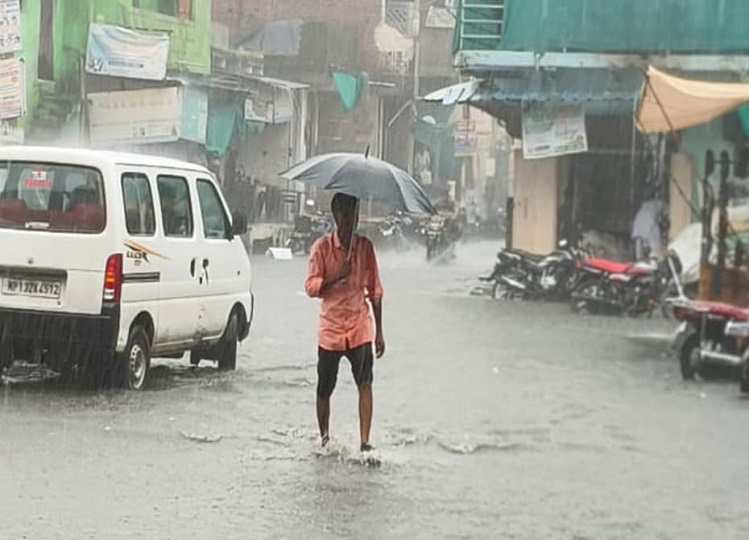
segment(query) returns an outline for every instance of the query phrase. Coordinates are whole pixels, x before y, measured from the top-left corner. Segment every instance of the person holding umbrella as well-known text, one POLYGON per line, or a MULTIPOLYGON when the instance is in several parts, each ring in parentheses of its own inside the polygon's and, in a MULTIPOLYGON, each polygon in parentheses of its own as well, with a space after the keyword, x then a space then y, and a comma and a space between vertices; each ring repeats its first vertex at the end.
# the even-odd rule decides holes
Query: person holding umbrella
POLYGON ((318 337, 318 354, 317 415, 322 445, 327 445, 329 438, 330 399, 335 387, 341 358, 345 356, 349 361, 359 394, 359 407, 361 452, 371 451, 370 435, 373 407, 373 343, 377 359, 385 354, 385 343, 382 324, 382 301, 383 293, 374 246, 368 238, 355 234, 358 223, 358 198, 336 192, 331 207, 337 229, 318 240, 312 247, 305 286, 308 296, 322 299, 318 337), (374 315, 374 329, 370 312, 370 304, 374 315))
POLYGON ((374 248, 370 240, 355 234, 358 225, 359 201, 363 199, 385 203, 400 211, 413 214, 435 215, 438 211, 420 185, 406 172, 387 162, 371 156, 368 147, 364 154, 346 153, 325 154, 313 157, 281 173, 281 178, 334 192, 332 210, 336 224, 336 230, 317 241, 312 248, 305 288, 308 296, 322 299, 319 330, 317 408, 318 423, 323 446, 329 442, 330 397, 335 387, 340 360, 344 356, 348 357, 359 391, 361 451, 373 450, 369 440, 372 414, 373 345, 378 358, 385 354, 385 342, 382 329, 382 289, 374 248), (373 328, 370 305, 376 322, 373 328))

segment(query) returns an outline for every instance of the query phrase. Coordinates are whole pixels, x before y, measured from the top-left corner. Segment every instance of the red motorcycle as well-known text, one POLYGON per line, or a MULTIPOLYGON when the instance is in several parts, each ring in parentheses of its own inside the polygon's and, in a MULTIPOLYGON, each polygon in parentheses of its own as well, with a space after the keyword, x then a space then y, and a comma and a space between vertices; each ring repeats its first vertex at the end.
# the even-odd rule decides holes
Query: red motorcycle
POLYGON ((674 345, 679 359, 682 377, 686 380, 693 380, 697 374, 704 379, 714 378, 721 368, 735 368, 741 381, 741 392, 749 393, 749 310, 721 302, 703 301, 685 301, 673 303, 673 316, 682 323, 678 330, 674 345))
POLYGON ((573 290, 571 308, 576 312, 587 311, 594 314, 601 313, 611 313, 632 316, 637 316, 644 313, 652 314, 656 307, 665 305, 670 298, 683 296, 679 283, 682 266, 676 253, 671 251, 666 258, 660 261, 653 260, 644 262, 621 263, 604 259, 590 258, 578 265, 578 275, 576 284, 573 290))

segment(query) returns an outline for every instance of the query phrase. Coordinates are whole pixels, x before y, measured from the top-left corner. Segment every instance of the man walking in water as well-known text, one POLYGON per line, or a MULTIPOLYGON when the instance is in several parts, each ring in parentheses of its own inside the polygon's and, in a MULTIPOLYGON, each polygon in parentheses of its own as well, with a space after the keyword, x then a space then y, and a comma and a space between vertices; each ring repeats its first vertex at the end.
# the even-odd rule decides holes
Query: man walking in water
POLYGON ((319 239, 312 247, 305 287, 308 296, 322 299, 318 338, 318 355, 317 416, 323 447, 329 442, 330 398, 335 387, 341 358, 345 356, 350 362, 354 379, 358 388, 361 446, 361 452, 373 450, 369 440, 371 426, 373 402, 372 384, 373 380, 373 342, 377 358, 384 356, 385 344, 382 328, 382 298, 383 294, 374 247, 369 239, 355 234, 358 224, 358 199, 338 192, 333 198, 331 207, 337 230, 319 239), (373 329, 370 305, 374 314, 375 324, 373 329))

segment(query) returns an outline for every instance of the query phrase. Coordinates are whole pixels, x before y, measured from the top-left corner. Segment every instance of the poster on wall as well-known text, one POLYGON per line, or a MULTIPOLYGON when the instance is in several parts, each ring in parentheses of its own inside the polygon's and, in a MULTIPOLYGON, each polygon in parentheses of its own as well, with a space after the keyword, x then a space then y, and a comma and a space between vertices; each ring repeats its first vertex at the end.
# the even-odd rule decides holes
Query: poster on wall
POLYGON ((24 113, 25 98, 23 70, 22 72, 23 63, 20 60, 13 58, 0 60, 0 120, 5 120, 21 117, 24 113))
POLYGON ((523 158, 528 159, 538 159, 587 152, 588 148, 584 111, 581 104, 564 104, 540 102, 528 102, 524 101, 522 106, 523 158))
POLYGON ((21 17, 20 0, 0 0, 0 54, 7 54, 17 52, 22 50, 21 28, 21 17))
POLYGON ((162 88, 89 94, 90 106, 89 110, 90 136, 92 141, 103 143, 130 143, 143 144, 173 142, 180 139, 182 132, 183 94, 180 87, 162 88))
POLYGON ((150 80, 164 80, 166 75, 170 44, 169 35, 148 35, 136 32, 132 30, 111 25, 91 24, 89 34, 86 63, 86 71, 92 74, 150 80))

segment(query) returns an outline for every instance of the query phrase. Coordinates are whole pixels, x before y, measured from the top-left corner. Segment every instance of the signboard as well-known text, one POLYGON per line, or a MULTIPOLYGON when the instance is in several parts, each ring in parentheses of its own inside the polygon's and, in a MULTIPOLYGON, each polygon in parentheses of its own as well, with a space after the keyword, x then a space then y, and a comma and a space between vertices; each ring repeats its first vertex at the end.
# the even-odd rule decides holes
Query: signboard
POLYGON ((22 50, 21 32, 21 19, 20 0, 0 0, 0 54, 2 55, 17 52, 22 50))
POLYGON ((86 71, 92 74, 139 79, 156 80, 165 80, 170 46, 169 35, 161 35, 157 36, 142 34, 129 29, 109 25, 91 24, 89 35, 86 64, 86 71))
POLYGON ((247 97, 245 100, 244 117, 246 121, 263 122, 267 122, 268 114, 268 103, 260 100, 255 97, 247 97))
POLYGON ((475 154, 478 150, 478 138, 476 130, 476 125, 475 121, 463 120, 456 122, 454 134, 455 146, 455 156, 465 156, 475 154))
POLYGON ((541 102, 523 102, 522 127, 523 153, 524 159, 536 159, 587 152, 588 148, 584 111, 582 105, 576 104, 552 104, 541 102))
POLYGON ((250 121, 261 122, 269 124, 278 124, 291 122, 293 118, 293 99, 291 90, 274 87, 270 87, 270 91, 258 95, 248 96, 245 100, 244 117, 246 121, 250 121))
POLYGON ((90 136, 92 141, 106 143, 123 142, 141 144, 171 142, 178 140, 182 134, 183 93, 180 87, 163 88, 89 94, 90 106, 89 110, 90 136))
POLYGON ((23 70, 23 66, 22 62, 14 58, 0 60, 0 120, 5 120, 21 117, 24 113, 25 98, 23 70))

